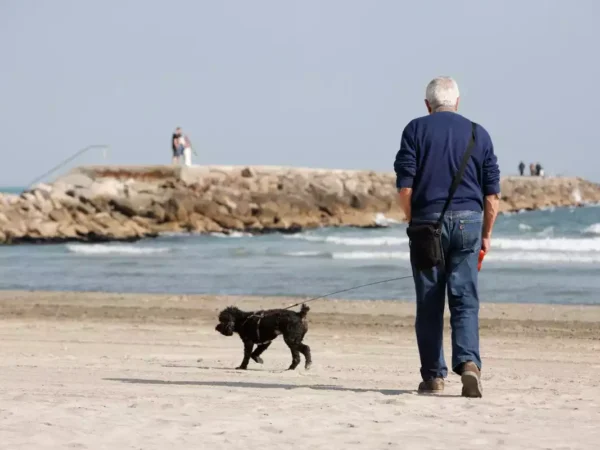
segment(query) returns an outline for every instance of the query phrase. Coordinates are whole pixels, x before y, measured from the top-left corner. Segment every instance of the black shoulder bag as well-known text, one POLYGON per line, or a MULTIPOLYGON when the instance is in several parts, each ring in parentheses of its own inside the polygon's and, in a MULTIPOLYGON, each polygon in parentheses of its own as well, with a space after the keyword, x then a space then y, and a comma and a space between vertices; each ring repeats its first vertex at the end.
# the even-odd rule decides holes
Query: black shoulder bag
POLYGON ((407 230, 407 234, 409 238, 410 252, 411 259, 416 269, 420 271, 427 270, 439 265, 444 261, 441 238, 442 232, 442 226, 445 214, 452 200, 456 190, 461 182, 467 165, 475 144, 475 123, 472 123, 471 134, 471 138, 458 170, 454 177, 449 191, 449 195, 443 207, 440 217, 435 223, 417 224, 409 224, 407 230))

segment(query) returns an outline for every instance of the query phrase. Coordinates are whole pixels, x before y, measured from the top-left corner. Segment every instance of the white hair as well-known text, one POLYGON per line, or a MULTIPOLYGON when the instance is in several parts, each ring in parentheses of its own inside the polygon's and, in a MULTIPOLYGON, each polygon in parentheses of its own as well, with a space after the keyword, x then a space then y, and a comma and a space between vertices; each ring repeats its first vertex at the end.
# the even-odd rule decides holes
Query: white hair
POLYGON ((456 106, 460 94, 458 86, 455 80, 450 77, 437 77, 430 81, 426 88, 426 99, 433 110, 443 107, 447 107, 452 108, 456 106))

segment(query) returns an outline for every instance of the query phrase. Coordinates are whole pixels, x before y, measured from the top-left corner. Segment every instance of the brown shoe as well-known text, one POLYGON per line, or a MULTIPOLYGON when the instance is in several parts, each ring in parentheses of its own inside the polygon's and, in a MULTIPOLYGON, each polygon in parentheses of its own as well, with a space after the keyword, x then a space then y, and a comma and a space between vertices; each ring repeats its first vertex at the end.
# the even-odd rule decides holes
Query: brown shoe
POLYGON ((421 382, 418 387, 418 393, 427 394, 441 394, 444 389, 444 382, 443 378, 433 378, 428 380, 421 382))
POLYGON ((461 396, 471 398, 482 398, 482 391, 481 376, 480 371, 476 364, 470 361, 465 363, 464 363, 461 371, 462 391, 461 396))

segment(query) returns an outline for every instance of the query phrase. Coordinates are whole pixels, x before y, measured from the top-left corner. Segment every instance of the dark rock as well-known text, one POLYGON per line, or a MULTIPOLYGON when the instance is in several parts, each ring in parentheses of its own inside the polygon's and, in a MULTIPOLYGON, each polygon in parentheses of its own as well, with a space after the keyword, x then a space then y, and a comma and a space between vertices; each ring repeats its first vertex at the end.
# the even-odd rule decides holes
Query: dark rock
POLYGON ((244 178, 251 178, 255 176, 255 174, 254 170, 248 167, 245 167, 241 172, 241 176, 244 178))

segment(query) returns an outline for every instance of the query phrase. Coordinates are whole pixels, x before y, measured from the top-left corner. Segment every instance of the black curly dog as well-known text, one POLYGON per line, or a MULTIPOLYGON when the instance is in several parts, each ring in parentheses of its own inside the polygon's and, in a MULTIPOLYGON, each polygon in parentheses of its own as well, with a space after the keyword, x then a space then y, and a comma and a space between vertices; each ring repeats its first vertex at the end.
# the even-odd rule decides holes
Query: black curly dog
POLYGON ((305 356, 305 368, 309 369, 312 363, 310 348, 301 342, 308 330, 306 317, 309 310, 308 306, 302 305, 300 312, 282 309, 277 309, 252 312, 245 312, 235 307, 228 307, 219 314, 219 323, 215 329, 224 336, 231 336, 237 332, 244 343, 244 357, 242 363, 237 369, 247 369, 250 358, 261 365, 263 361, 260 356, 271 344, 272 340, 281 334, 285 342, 290 349, 292 356, 292 362, 288 370, 294 370, 301 361, 300 352, 305 356), (257 347, 253 350, 255 343, 257 347))

